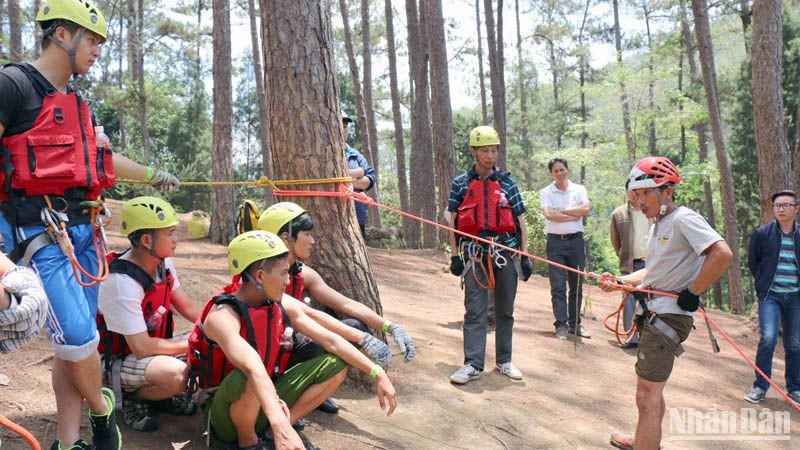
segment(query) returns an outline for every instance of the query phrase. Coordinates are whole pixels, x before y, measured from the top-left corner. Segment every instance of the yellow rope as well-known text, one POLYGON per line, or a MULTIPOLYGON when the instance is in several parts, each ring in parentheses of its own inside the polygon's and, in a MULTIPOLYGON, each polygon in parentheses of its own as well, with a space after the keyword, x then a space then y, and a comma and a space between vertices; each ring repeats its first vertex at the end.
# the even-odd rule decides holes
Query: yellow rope
MULTIPOLYGON (((344 183, 353 181, 351 177, 340 177, 313 179, 279 180, 271 180, 266 177, 262 177, 257 180, 251 181, 180 181, 181 186, 210 186, 233 185, 250 185, 263 187, 268 186, 275 188, 279 186, 304 186, 321 184, 344 183)), ((136 184, 150 184, 144 181, 124 179, 117 179, 117 183, 136 184)))

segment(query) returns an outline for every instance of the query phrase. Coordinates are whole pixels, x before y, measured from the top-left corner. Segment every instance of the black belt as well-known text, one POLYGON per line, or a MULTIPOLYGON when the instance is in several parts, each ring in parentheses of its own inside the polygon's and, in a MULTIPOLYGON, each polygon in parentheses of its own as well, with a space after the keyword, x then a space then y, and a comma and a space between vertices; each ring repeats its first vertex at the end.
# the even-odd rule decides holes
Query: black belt
POLYGON ((639 259, 633 259, 632 262, 644 262, 646 261, 642 258, 637 258, 639 259))
POLYGON ((547 234, 548 238, 551 238, 561 240, 570 240, 579 237, 583 235, 583 232, 575 232, 577 233, 565 234, 559 234, 549 233, 547 234))

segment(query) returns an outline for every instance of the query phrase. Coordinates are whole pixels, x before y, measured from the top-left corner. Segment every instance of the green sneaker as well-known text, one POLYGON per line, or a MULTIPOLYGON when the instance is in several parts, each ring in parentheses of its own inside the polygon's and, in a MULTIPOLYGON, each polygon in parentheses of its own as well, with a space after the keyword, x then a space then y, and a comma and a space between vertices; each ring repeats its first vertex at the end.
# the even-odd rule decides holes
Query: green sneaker
POLYGON ((93 447, 81 439, 78 439, 72 446, 65 448, 61 446, 59 441, 55 441, 51 446, 50 450, 93 450, 93 447))
POLYGON ((93 444, 96 450, 122 450, 122 439, 120 431, 116 423, 115 416, 115 396, 111 389, 104 387, 102 390, 102 394, 108 405, 109 412, 102 415, 97 415, 89 411, 89 418, 91 425, 93 437, 92 438, 93 444))

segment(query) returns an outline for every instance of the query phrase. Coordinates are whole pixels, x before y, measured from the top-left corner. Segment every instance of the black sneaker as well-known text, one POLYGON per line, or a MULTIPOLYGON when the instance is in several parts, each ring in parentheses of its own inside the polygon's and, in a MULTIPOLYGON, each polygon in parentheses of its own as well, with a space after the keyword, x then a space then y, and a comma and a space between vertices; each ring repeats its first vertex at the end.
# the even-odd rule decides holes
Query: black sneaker
POLYGON ((337 414, 339 410, 339 407, 330 397, 323 402, 316 408, 317 410, 331 414, 337 414))
POLYGON ((150 432, 158 429, 158 424, 153 416, 150 403, 146 401, 137 400, 123 396, 123 418, 126 425, 137 431, 144 432, 150 432))
POLYGON ((93 447, 81 439, 79 439, 71 446, 66 448, 61 446, 59 441, 55 441, 51 446, 50 450, 93 450, 93 447))
POLYGON ((158 410, 174 415, 186 416, 193 415, 197 409, 197 403, 191 399, 187 398, 186 394, 180 394, 154 403, 158 410))
POLYGON ((122 439, 120 431, 116 423, 115 416, 115 396, 111 389, 104 387, 102 390, 102 394, 107 403, 109 411, 105 414, 97 415, 89 411, 89 420, 91 425, 93 437, 92 438, 93 444, 96 450, 122 450, 122 439))

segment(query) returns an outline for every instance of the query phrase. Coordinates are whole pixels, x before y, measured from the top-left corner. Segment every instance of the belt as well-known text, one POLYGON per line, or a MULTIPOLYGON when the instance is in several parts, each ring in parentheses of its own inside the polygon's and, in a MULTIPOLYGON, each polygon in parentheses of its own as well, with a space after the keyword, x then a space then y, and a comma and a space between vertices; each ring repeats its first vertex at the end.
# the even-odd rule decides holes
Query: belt
POLYGON ((643 262, 645 261, 644 258, 636 258, 638 259, 633 259, 632 262, 643 262))
POLYGON ((570 240, 579 237, 583 235, 583 232, 575 232, 577 233, 563 234, 559 234, 549 233, 547 234, 548 238, 551 238, 561 240, 570 240))

